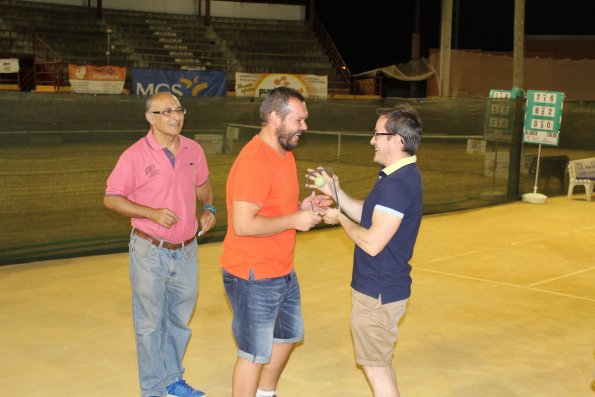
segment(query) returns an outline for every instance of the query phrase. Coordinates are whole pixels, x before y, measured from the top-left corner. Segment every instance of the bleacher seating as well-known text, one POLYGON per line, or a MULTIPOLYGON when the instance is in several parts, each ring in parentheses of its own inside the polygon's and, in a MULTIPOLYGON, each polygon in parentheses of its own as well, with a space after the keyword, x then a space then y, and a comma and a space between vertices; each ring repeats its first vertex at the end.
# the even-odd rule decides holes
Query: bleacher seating
MULTIPOLYGON (((0 27, 15 32, 11 44, 11 53, 17 56, 39 56, 33 38, 35 34, 53 50, 53 55, 66 63, 104 65, 108 62, 107 52, 109 51, 109 64, 128 67, 129 75, 132 67, 192 70, 223 70, 228 72, 228 90, 235 90, 235 72, 265 72, 328 75, 329 91, 348 93, 348 89, 339 81, 329 58, 306 22, 294 21, 244 19, 212 17, 210 26, 205 26, 203 17, 186 15, 103 9, 103 19, 97 19, 94 8, 80 7, 15 0, 0 0, 0 5, 4 11, 0 17, 0 27), (108 50, 108 28, 110 45, 108 50)), ((0 34, 0 41, 6 41, 4 37, 0 34)), ((0 45, 1 57, 4 45, 0 45)))
POLYGON ((105 57, 105 29, 96 20, 87 8, 60 6, 42 3, 33 3, 10 0, 2 0, 0 3, 3 9, 2 18, 3 26, 11 30, 14 35, 11 52, 18 55, 39 56, 43 56, 43 52, 35 48, 34 36, 36 35, 49 45, 55 53, 61 55, 68 54, 69 59, 73 62, 84 61, 88 59, 96 59, 99 53, 105 57))

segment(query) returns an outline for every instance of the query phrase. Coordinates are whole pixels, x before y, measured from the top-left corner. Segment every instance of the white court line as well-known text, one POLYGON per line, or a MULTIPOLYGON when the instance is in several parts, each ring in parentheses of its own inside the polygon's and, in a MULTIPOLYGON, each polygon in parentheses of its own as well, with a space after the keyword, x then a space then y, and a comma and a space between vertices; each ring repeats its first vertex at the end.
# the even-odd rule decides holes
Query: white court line
MULTIPOLYGON (((467 251, 458 254, 445 256, 424 261, 422 262, 425 264, 437 262, 448 261, 448 260, 460 257, 471 255, 473 255, 486 251, 486 249, 477 249, 479 250, 467 251)), ((491 248, 494 249, 496 248, 491 248)))
POLYGON ((494 250, 499 250, 520 245, 525 245, 537 241, 549 240, 553 238, 570 235, 576 232, 581 232, 585 230, 589 230, 595 228, 595 226, 590 225, 571 230, 566 230, 544 236, 540 236, 512 242, 499 245, 500 246, 492 246, 484 247, 451 255, 444 256, 424 261, 424 263, 429 263, 440 262, 459 257, 477 254, 482 252, 494 250))
POLYGON ((527 287, 532 287, 541 284, 546 283, 560 279, 561 279, 586 272, 593 270, 595 270, 595 266, 593 266, 593 267, 585 269, 562 275, 548 279, 529 284, 528 283, 527 287))
POLYGON ((483 282, 500 285, 517 288, 546 293, 548 294, 587 301, 591 302, 595 302, 595 299, 588 298, 579 296, 561 293, 533 287, 497 281, 475 277, 462 275, 451 273, 439 271, 420 268, 416 266, 415 269, 416 270, 443 275, 449 276, 451 277, 460 278, 483 282))
MULTIPOLYGON (((426 269, 414 265, 414 268, 427 272, 462 278, 513 287, 542 292, 554 295, 583 300, 595 303, 594 299, 551 291, 535 287, 542 284, 593 270, 595 270, 595 267, 592 267, 533 283, 526 285, 515 284, 474 277, 439 271, 426 269)), ((576 232, 593 229, 594 226, 589 225, 571 230, 566 230, 551 234, 547 236, 542 236, 509 243, 501 245, 498 249, 499 251, 504 248, 528 244, 535 241, 541 241, 549 239, 572 234, 576 232)), ((447 261, 454 258, 478 254, 479 253, 496 249, 494 246, 464 252, 424 261, 424 264, 447 261)))

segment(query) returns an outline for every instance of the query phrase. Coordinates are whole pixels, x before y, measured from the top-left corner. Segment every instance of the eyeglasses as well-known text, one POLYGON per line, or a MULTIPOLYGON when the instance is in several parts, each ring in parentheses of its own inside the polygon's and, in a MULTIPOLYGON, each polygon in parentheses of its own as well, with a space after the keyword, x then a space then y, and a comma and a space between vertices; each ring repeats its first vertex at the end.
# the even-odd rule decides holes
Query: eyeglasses
POLYGON ((161 111, 152 111, 149 113, 162 115, 165 117, 171 117, 171 115, 175 112, 178 116, 182 116, 186 114, 186 110, 187 109, 179 107, 181 108, 173 109, 168 109, 161 111))
POLYGON ((374 132, 373 135, 374 138, 377 138, 379 136, 387 136, 396 135, 396 133, 377 132, 374 132))

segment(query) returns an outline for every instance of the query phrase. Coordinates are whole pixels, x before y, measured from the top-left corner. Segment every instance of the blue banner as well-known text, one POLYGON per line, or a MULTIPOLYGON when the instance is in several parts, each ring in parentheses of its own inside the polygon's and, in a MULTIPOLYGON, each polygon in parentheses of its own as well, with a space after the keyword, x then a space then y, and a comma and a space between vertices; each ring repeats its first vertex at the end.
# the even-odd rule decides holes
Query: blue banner
POLYGON ((152 69, 132 68, 133 92, 134 95, 152 95, 158 92, 170 92, 177 96, 226 96, 227 92, 227 72, 223 71, 209 71, 152 69))

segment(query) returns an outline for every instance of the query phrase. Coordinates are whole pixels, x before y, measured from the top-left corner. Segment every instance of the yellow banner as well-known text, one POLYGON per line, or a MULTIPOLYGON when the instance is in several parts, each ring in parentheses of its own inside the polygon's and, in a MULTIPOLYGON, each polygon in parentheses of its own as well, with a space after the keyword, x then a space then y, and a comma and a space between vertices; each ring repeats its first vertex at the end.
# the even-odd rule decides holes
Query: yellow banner
POLYGON ((235 90, 236 96, 262 97, 275 88, 282 86, 292 88, 296 90, 306 97, 326 98, 328 94, 328 85, 327 76, 318 75, 302 74, 260 73, 246 73, 236 72, 236 77, 235 90))

